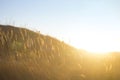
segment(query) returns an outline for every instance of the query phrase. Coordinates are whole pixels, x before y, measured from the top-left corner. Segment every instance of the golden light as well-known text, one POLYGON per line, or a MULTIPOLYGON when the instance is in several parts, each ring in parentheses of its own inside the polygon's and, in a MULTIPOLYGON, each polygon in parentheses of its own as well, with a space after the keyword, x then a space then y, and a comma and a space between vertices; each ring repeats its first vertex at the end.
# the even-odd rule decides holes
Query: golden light
POLYGON ((77 33, 75 37, 75 34, 73 38, 71 38, 70 44, 74 46, 79 49, 83 49, 94 54, 104 54, 109 52, 120 51, 120 44, 119 40, 116 40, 118 39, 110 35, 100 34, 89 34, 89 36, 87 32, 86 35, 85 33, 83 37, 83 35, 79 35, 79 37, 77 33))

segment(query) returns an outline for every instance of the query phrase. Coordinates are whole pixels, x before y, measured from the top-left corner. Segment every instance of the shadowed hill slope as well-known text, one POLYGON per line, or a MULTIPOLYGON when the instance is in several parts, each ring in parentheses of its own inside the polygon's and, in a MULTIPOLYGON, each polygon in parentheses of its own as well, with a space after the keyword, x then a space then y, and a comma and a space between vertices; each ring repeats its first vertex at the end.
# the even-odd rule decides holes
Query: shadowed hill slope
MULTIPOLYGON (((75 56, 74 52, 78 50, 66 44, 65 43, 58 40, 49 36, 41 35, 43 34, 38 33, 22 28, 18 28, 11 26, 4 26, 0 25, 0 45, 1 43, 0 47, 1 55, 9 56, 13 54, 13 55, 20 55, 20 53, 22 57, 24 55, 28 56, 33 53, 35 55, 40 56, 38 57, 45 55, 43 56, 47 55, 46 57, 50 55, 50 56, 52 55, 56 55, 58 56, 63 55, 67 55, 67 54, 69 55, 74 54, 75 56), (24 54, 21 53, 26 53, 24 54)), ((20 56, 18 56, 19 59, 20 56)))
MULTIPOLYGON (((46 36, 39 33, 34 32, 30 30, 23 28, 18 28, 13 26, 5 25, 0 25, 0 80, 27 80, 65 80, 69 79, 69 74, 70 76, 73 71, 79 71, 81 68, 79 63, 80 59, 79 57, 78 50, 56 39, 49 36, 46 36), (8 76, 5 76, 6 75, 8 76)), ((80 74, 82 74, 81 72, 80 74)))
POLYGON ((43 35, 40 33, 34 32, 30 30, 24 28, 20 28, 8 25, 0 25, 0 80, 120 80, 120 68, 120 53, 116 52, 104 55, 92 55, 87 52, 82 50, 78 50, 75 48, 67 44, 49 36, 43 35))

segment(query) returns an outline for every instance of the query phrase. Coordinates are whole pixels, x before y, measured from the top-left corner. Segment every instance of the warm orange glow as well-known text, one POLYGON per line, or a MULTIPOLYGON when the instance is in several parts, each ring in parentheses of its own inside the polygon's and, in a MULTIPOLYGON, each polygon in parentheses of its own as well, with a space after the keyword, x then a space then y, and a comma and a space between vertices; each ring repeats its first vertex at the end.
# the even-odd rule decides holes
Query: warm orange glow
POLYGON ((109 35, 99 34, 95 34, 91 33, 93 34, 90 33, 88 36, 88 33, 85 33, 83 37, 83 35, 78 35, 81 37, 78 37, 77 33, 75 37, 75 34, 73 35, 74 37, 70 39, 72 40, 71 41, 70 44, 78 48, 79 49, 83 49, 89 52, 97 54, 104 54, 109 52, 120 51, 120 43, 119 39, 117 39, 116 37, 109 35))

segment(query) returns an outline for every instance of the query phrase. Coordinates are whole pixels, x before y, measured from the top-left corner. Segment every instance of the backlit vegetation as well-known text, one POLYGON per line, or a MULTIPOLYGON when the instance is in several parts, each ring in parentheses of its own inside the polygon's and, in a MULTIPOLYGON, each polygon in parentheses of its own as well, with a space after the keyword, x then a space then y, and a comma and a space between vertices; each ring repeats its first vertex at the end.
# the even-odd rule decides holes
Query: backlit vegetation
POLYGON ((113 53, 103 56, 98 56, 88 55, 87 52, 81 51, 78 50, 72 47, 67 44, 49 36, 43 35, 41 33, 35 32, 32 31, 24 28, 19 28, 7 25, 6 26, 0 25, 0 80, 119 80, 120 78, 120 74, 119 70, 120 66, 119 60, 120 62, 120 54, 118 53, 113 53))

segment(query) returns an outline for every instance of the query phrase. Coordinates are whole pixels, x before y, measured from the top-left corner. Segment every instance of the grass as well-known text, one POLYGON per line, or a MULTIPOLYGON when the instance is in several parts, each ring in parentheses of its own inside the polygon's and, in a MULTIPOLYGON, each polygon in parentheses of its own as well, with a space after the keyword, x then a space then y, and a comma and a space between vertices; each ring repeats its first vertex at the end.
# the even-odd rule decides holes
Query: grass
POLYGON ((94 57, 80 51, 69 45, 56 39, 51 37, 51 36, 40 34, 42 33, 34 32, 32 31, 24 28, 20 28, 8 25, 0 25, 0 80, 119 80, 120 78, 119 76, 120 74, 119 70, 120 66, 120 62, 119 64, 120 58, 120 57, 119 53, 112 53, 103 57, 94 57))

